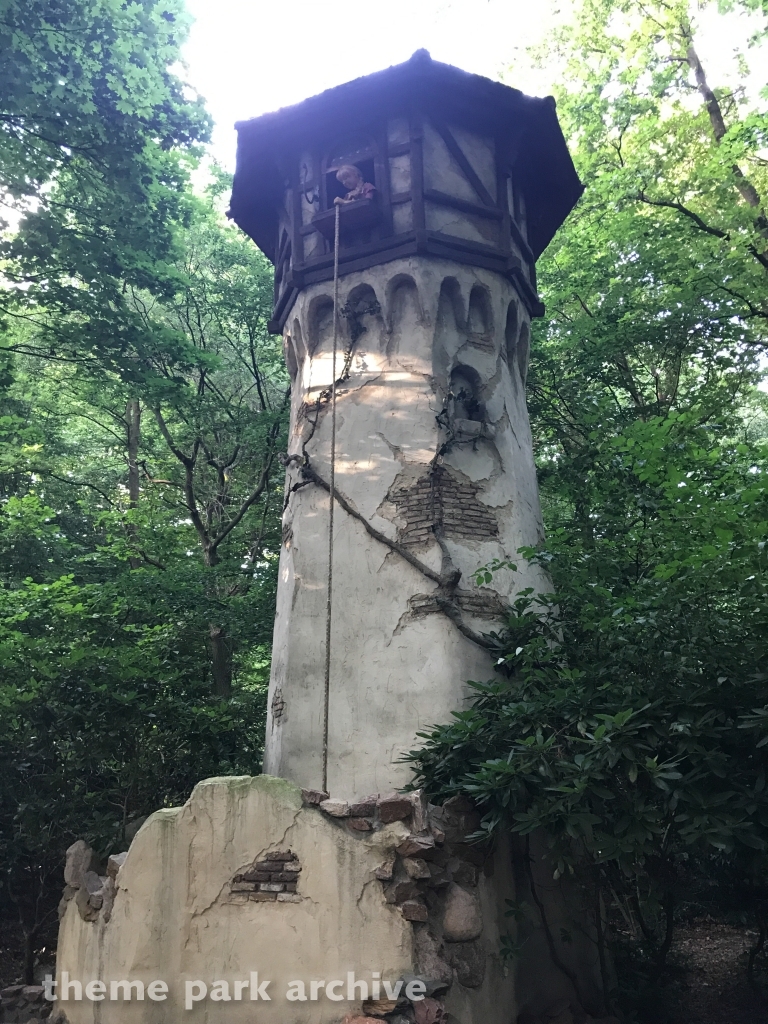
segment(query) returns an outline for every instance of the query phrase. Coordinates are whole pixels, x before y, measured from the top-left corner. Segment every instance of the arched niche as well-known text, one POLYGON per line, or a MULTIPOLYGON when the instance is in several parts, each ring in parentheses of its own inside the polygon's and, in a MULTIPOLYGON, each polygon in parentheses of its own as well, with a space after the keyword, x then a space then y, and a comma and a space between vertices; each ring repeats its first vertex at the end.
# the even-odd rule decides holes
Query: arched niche
POLYGON ((487 288, 481 285, 474 285, 470 294, 467 324, 468 339, 471 344, 486 350, 493 348, 493 333, 494 329, 493 318, 490 296, 487 288))
POLYGON ((308 325, 308 342, 307 347, 309 355, 313 357, 324 351, 331 352, 333 345, 334 308, 332 297, 325 295, 321 295, 313 298, 308 311, 307 321, 308 325))
POLYGON ((387 305, 390 334, 388 353, 390 357, 400 352, 415 355, 414 348, 418 346, 416 336, 423 322, 423 316, 417 287, 413 279, 407 275, 397 275, 389 283, 387 289, 387 305))
POLYGON ((479 375, 474 368, 460 363, 452 370, 450 378, 450 413, 452 420, 456 423, 471 421, 482 423, 485 418, 485 410, 481 397, 482 387, 479 375))
POLYGON ((438 300, 433 351, 433 371, 437 378, 443 385, 447 386, 448 371, 466 337, 466 322, 463 298, 458 280, 453 277, 447 277, 442 282, 438 300))
MULTIPOLYGON (((298 374, 298 362, 291 334, 287 334, 284 338, 284 356, 289 375, 291 382, 295 381, 298 374)), ((298 325, 294 321, 294 328, 298 325)))
POLYGON ((453 277, 446 277, 441 284, 438 303, 438 322, 445 327, 454 329, 462 333, 466 331, 466 324, 463 299, 460 285, 457 279, 453 277))
POLYGON ((371 351, 379 349, 382 345, 384 332, 381 308, 374 289, 368 284, 359 284, 351 290, 346 302, 340 312, 346 323, 346 333, 353 344, 359 343, 371 351))
POLYGON ((516 357, 518 341, 520 320, 517 305, 513 300, 509 305, 507 311, 505 330, 505 345, 504 354, 507 360, 510 369, 514 368, 516 357))
POLYGON ((530 326, 526 321, 521 327, 517 351, 517 361, 520 378, 524 386, 526 382, 530 352, 530 326))
POLYGON ((291 333, 291 338, 293 345, 296 359, 299 366, 303 364, 307 354, 300 322, 298 318, 294 318, 291 333))

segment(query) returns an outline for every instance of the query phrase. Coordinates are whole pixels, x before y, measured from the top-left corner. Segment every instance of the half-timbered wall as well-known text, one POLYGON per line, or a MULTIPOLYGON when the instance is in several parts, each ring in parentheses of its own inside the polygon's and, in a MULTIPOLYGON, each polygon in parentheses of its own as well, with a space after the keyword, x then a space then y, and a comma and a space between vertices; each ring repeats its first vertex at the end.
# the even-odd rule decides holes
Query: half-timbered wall
POLYGON ((341 273, 353 272, 409 255, 431 255, 497 271, 511 280, 531 316, 540 315, 541 309, 536 292, 534 260, 526 241, 524 206, 515 182, 515 169, 500 140, 456 124, 448 124, 428 112, 413 111, 345 133, 344 137, 327 140, 297 155, 279 213, 273 330, 282 330, 300 288, 329 279, 333 271, 333 238, 331 222, 335 197, 343 193, 335 178, 335 168, 342 163, 355 163, 377 190, 372 223, 360 228, 347 228, 353 212, 342 206, 340 260, 341 273))

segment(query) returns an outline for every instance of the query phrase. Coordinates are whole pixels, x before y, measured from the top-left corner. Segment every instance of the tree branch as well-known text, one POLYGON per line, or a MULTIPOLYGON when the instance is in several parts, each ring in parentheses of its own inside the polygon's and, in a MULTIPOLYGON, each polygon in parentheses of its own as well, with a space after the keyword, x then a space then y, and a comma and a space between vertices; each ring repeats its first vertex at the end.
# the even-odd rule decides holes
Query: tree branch
POLYGON ((651 199, 645 192, 641 191, 636 195, 639 200, 649 205, 668 208, 676 210, 692 220, 700 230, 719 238, 729 238, 728 233, 719 229, 707 225, 697 214, 685 207, 680 202, 659 199, 657 200, 651 199))

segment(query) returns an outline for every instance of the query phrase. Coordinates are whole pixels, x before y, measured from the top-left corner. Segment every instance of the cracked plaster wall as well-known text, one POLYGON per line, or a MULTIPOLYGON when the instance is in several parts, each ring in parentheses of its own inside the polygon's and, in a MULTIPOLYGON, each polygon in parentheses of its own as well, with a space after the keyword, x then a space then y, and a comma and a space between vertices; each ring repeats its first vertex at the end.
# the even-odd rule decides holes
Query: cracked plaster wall
POLYGON ((171 987, 167 1001, 100 1002, 67 1000, 53 1005, 65 1012, 68 1024, 148 1024, 181 1019, 251 1023, 255 1017, 262 1024, 322 1024, 339 1021, 351 1004, 326 1001, 288 1004, 283 996, 291 979, 345 979, 349 969, 362 978, 377 970, 393 981, 413 968, 413 927, 394 906, 388 906, 374 872, 409 831, 398 821, 360 840, 314 809, 302 808, 301 792, 283 780, 261 776, 211 779, 198 784, 184 807, 158 811, 141 827, 117 876, 117 892, 109 921, 82 921, 73 899, 68 901, 60 927, 57 979, 66 971, 85 985, 89 980, 165 980, 171 987), (302 862, 299 902, 259 903, 232 894, 229 887, 235 873, 245 870, 258 855, 289 847, 302 862), (248 979, 250 970, 271 981, 271 1002, 226 1002, 203 1001, 190 1012, 183 1010, 184 981, 200 979, 210 986, 216 980, 248 979))
MULTIPOLYGON (((364 331, 352 347, 347 379, 338 386, 336 485, 355 510, 388 539, 405 541, 413 507, 398 515, 398 494, 432 479, 433 466, 456 483, 443 491, 468 495, 466 509, 425 507, 425 515, 445 531, 442 549, 429 522, 427 540, 408 547, 437 574, 453 567, 462 571, 455 602, 468 626, 478 632, 498 627, 490 612, 523 587, 547 589, 546 578, 519 562, 520 573, 500 572, 489 588, 476 588, 470 573, 493 558, 517 558, 517 548, 541 541, 542 527, 524 385, 526 360, 517 349, 527 338, 528 315, 511 283, 494 273, 441 260, 413 258, 346 275, 340 280, 340 307, 380 308, 357 317, 364 331), (451 396, 451 379, 457 367, 476 384, 472 403, 451 396), (479 507, 498 525, 494 537, 479 507), (476 419, 462 418, 474 401, 476 419)), ((404 785, 409 770, 396 759, 413 745, 416 732, 448 719, 466 697, 466 680, 490 677, 493 668, 488 654, 460 632, 435 604, 436 584, 377 539, 336 504, 329 746, 329 790, 335 797, 360 797, 404 785)), ((304 480, 300 464, 305 454, 320 477, 329 479, 332 288, 324 283, 303 290, 285 328, 286 358, 294 374, 288 472, 264 770, 309 787, 319 787, 322 776, 323 675, 329 502, 326 491, 304 480)), ((340 317, 338 376, 351 343, 349 318, 340 317)))

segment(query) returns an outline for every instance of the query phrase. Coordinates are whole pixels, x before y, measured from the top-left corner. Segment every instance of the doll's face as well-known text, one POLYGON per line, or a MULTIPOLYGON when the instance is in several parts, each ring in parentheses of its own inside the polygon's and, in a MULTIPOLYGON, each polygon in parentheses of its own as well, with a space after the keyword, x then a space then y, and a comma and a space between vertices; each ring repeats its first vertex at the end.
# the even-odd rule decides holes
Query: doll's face
POLYGON ((358 168, 352 165, 346 165, 339 168, 336 175, 337 180, 349 190, 352 190, 362 183, 362 176, 358 168))

